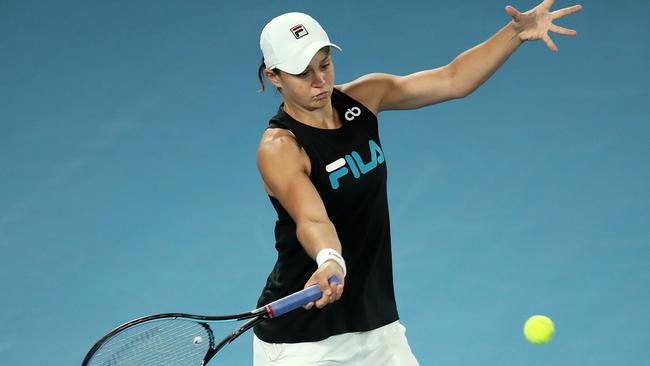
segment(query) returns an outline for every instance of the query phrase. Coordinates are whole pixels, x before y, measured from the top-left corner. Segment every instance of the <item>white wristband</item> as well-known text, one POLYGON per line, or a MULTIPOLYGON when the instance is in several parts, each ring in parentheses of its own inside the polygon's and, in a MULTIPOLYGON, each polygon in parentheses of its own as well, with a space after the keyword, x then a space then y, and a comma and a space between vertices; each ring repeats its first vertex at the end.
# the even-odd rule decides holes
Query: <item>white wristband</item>
POLYGON ((317 255, 316 260, 318 267, 319 267, 325 262, 329 260, 334 260, 342 268, 344 277, 346 276, 347 271, 345 261, 342 256, 339 252, 333 249, 328 248, 320 251, 317 255))

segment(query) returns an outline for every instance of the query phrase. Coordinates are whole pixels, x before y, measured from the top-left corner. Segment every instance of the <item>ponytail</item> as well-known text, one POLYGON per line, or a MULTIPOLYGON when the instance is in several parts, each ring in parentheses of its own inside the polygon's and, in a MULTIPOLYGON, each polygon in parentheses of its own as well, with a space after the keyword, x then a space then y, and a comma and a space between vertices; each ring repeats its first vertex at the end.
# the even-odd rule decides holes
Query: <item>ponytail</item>
MULTIPOLYGON (((265 74, 266 66, 264 60, 263 56, 259 67, 258 68, 258 80, 260 84, 260 89, 257 91, 261 93, 265 91, 265 74)), ((271 70, 273 73, 278 74, 279 70, 275 68, 271 70)), ((278 89, 276 90, 281 92, 280 88, 275 88, 278 89)))
POLYGON ((266 68, 264 60, 263 56, 260 65, 258 69, 258 77, 260 85, 260 89, 257 91, 261 93, 265 91, 265 87, 264 76, 265 78, 264 72, 266 68))

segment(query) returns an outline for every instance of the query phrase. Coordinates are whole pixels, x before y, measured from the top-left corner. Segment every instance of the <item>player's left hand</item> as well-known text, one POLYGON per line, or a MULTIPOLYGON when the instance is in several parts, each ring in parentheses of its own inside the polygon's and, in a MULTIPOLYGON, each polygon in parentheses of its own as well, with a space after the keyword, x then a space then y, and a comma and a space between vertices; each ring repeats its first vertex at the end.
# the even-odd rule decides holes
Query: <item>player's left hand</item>
POLYGON ((574 30, 565 28, 553 24, 554 20, 564 17, 582 10, 582 5, 576 5, 551 12, 550 10, 555 0, 545 0, 530 11, 522 13, 510 5, 506 6, 505 10, 513 19, 513 24, 518 34, 519 39, 523 41, 542 39, 553 52, 557 52, 557 47, 549 35, 549 31, 560 34, 570 36, 574 36, 578 33, 574 30))

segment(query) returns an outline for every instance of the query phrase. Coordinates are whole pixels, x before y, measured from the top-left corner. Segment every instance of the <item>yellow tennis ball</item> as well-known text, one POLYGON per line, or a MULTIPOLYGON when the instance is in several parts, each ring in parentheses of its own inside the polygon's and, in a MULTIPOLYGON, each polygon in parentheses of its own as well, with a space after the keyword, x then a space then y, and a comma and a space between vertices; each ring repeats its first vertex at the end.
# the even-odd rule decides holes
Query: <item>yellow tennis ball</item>
POLYGON ((537 344, 544 344, 549 342, 552 338, 554 334, 555 330, 553 321, 549 318, 543 315, 534 315, 527 320, 524 326, 524 334, 526 338, 530 343, 537 344))

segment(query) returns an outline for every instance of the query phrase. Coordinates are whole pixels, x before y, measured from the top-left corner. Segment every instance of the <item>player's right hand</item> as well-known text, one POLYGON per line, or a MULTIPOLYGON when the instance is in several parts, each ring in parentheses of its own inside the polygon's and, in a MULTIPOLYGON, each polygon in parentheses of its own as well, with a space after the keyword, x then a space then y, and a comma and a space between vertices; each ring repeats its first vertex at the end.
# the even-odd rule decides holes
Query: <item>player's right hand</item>
POLYGON ((310 302, 303 307, 308 310, 315 306, 320 309, 321 308, 340 299, 343 293, 344 287, 344 279, 343 270, 338 263, 332 260, 328 260, 319 267, 310 278, 305 285, 305 288, 317 283, 323 293, 322 297, 314 302, 310 302), (328 279, 335 275, 340 279, 339 284, 329 283, 328 279))

